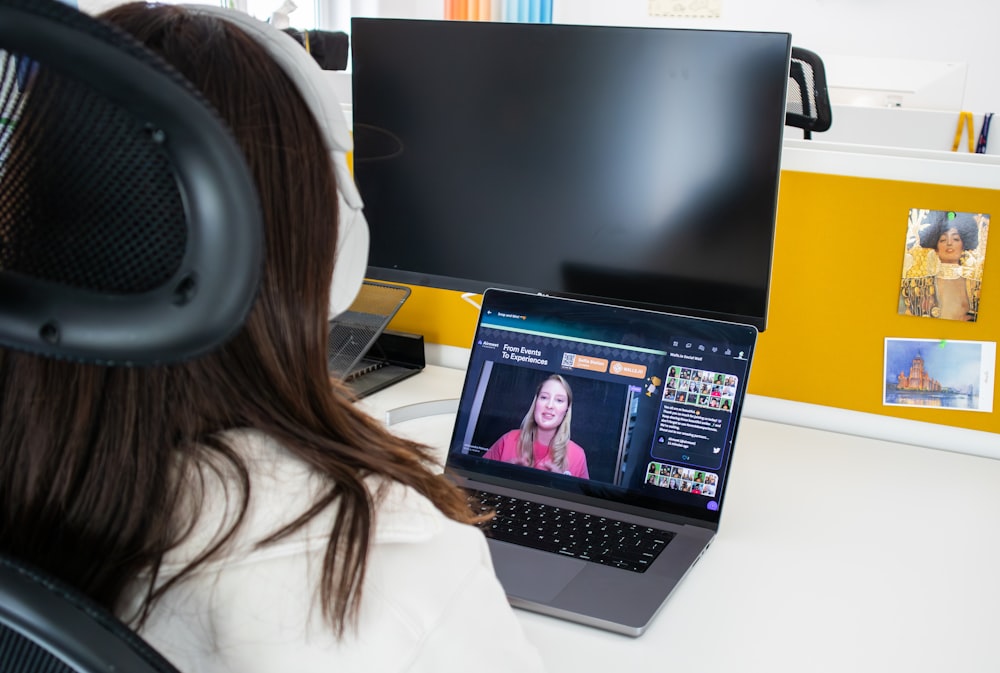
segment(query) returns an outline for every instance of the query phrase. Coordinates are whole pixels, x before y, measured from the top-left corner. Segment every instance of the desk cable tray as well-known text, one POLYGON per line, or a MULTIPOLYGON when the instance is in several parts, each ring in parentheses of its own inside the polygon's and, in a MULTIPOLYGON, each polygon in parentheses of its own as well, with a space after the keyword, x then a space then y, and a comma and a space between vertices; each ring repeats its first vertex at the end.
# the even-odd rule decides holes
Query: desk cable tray
POLYGON ((357 297, 348 310, 331 320, 328 342, 328 367, 331 375, 341 378, 359 397, 375 392, 420 371, 425 366, 422 337, 386 331, 386 327, 410 294, 410 289, 406 287, 365 280, 357 297))

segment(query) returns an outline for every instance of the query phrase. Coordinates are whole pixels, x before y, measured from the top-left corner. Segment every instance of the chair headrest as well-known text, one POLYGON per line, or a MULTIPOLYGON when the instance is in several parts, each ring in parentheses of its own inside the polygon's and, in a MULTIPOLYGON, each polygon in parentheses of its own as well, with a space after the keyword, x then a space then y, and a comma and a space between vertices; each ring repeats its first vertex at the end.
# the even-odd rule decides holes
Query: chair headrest
POLYGON ((0 0, 0 114, 4 117, 0 134, 0 345, 52 357, 104 364, 139 365, 176 362, 210 351, 234 335, 242 325, 256 297, 263 260, 263 226, 255 186, 238 145, 213 109, 183 77, 133 38, 82 12, 53 0, 0 0))

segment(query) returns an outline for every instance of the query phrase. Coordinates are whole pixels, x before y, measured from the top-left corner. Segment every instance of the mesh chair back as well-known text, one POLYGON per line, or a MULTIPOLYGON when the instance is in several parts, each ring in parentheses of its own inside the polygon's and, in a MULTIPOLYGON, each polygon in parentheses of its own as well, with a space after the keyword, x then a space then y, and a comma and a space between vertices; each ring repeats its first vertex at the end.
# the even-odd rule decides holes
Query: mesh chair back
POLYGON ((813 52, 802 48, 792 46, 789 79, 786 102, 786 125, 803 129, 804 138, 810 139, 812 132, 822 132, 828 130, 832 123, 832 112, 829 99, 824 65, 819 56, 813 52))
POLYGON ((0 671, 7 673, 106 673, 113 671, 132 673, 179 673, 175 668, 119 620, 75 590, 38 570, 8 557, 0 555, 0 671))
POLYGON ((137 365, 175 362, 205 353, 232 336, 242 323, 255 298, 263 253, 261 216, 253 182, 237 144, 212 109, 182 77, 128 35, 54 0, 0 0, 0 345, 85 362, 137 365))

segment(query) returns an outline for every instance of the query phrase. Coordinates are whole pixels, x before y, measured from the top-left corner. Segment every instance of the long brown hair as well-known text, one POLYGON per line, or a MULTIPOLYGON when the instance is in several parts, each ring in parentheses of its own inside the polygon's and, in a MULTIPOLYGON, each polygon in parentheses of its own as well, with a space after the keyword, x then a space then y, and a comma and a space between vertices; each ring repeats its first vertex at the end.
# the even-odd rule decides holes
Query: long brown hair
POLYGON ((298 519, 258 543, 263 545, 288 535, 335 502, 338 510, 324 558, 320 595, 325 616, 339 634, 357 613, 375 512, 375 498, 362 480, 374 474, 415 488, 453 520, 473 520, 464 496, 431 469, 428 449, 394 436, 351 404, 347 390, 329 379, 326 362, 326 317, 336 235, 336 184, 319 127, 295 87, 261 47, 230 23, 175 7, 135 4, 115 8, 102 15, 158 52, 202 91, 233 129, 255 178, 266 223, 266 258, 260 295, 243 330, 219 351, 182 365, 141 369, 82 365, 0 350, 0 550, 23 558, 70 582, 112 610, 121 610, 131 583, 148 576, 139 624, 162 594, 222 549, 242 523, 252 485, 244 460, 224 439, 224 431, 248 427, 265 432, 328 480, 328 487, 298 519), (158 582, 157 573, 165 554, 182 543, 198 519, 197 503, 189 519, 177 516, 197 486, 190 478, 205 469, 230 472, 236 475, 234 492, 228 493, 240 514, 227 535, 167 582, 158 582))

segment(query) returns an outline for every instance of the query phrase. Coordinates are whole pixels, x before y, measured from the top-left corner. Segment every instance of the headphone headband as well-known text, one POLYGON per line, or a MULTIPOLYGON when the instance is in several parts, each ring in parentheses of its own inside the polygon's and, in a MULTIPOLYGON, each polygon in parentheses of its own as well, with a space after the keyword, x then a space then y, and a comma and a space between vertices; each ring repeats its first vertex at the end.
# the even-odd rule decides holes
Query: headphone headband
POLYGON ((313 114, 323 134, 327 150, 333 164, 338 186, 339 220, 336 257, 330 295, 330 318, 348 309, 358 293, 367 268, 369 233, 367 224, 362 211, 363 203, 347 164, 346 153, 352 149, 353 143, 340 103, 324 72, 307 51, 293 38, 280 30, 243 12, 205 5, 185 5, 185 9, 194 13, 213 16, 234 25, 265 49, 293 82, 313 114))

